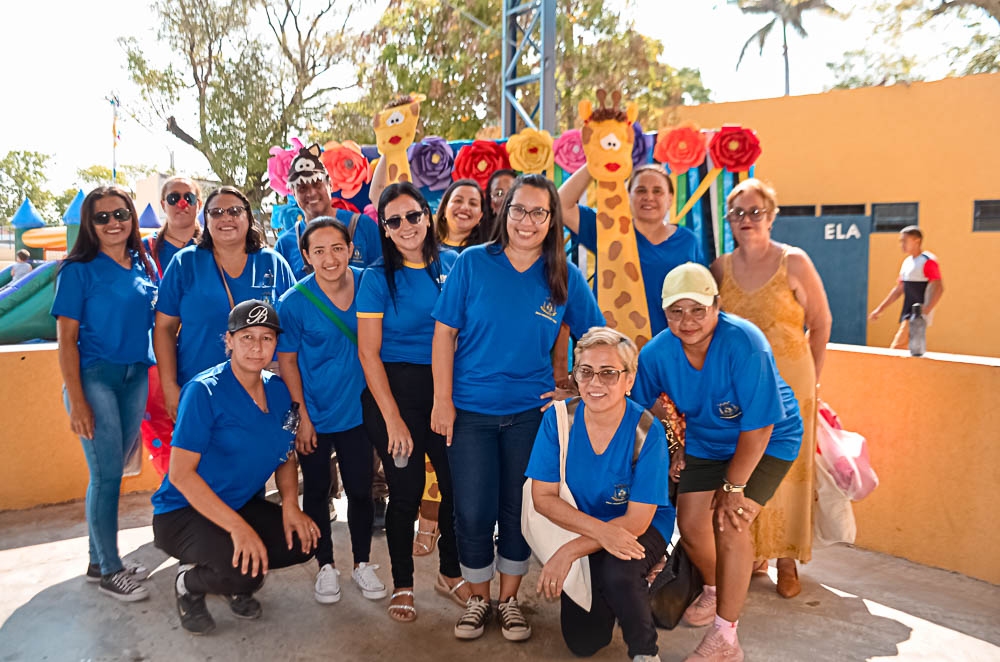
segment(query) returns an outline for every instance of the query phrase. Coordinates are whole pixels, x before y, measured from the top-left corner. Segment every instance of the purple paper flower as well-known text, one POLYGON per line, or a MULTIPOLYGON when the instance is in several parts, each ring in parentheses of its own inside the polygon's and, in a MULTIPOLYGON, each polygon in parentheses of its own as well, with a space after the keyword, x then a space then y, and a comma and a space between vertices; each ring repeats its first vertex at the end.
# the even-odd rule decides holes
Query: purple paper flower
POLYGON ((633 166, 635 167, 647 163, 649 159, 650 145, 638 121, 633 124, 635 136, 632 153, 633 166))
POLYGON ((412 144, 407 151, 413 182, 417 187, 425 187, 431 190, 445 190, 452 180, 451 176, 455 157, 454 152, 446 140, 437 136, 429 136, 420 142, 412 144))
POLYGON ((560 135, 553 143, 554 157, 555 163, 568 173, 573 173, 586 164, 586 159, 583 148, 580 129, 571 129, 560 135))

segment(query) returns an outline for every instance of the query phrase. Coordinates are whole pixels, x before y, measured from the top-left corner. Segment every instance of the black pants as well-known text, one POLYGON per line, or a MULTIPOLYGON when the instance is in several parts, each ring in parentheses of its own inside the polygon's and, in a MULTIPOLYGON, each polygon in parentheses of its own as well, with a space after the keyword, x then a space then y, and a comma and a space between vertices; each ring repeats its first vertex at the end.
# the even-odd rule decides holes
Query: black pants
MULTIPOLYGON (((251 594, 260 588, 264 580, 262 572, 255 577, 232 565, 234 547, 230 534, 209 520, 191 506, 153 516, 154 544, 168 554, 179 559, 181 563, 197 565, 185 574, 185 585, 192 594, 251 594)), ((293 537, 293 548, 288 550, 284 532, 281 506, 255 497, 236 512, 258 533, 266 549, 269 570, 300 564, 312 557, 312 553, 303 553, 297 535, 293 537)))
POLYGON ((311 454, 297 454, 303 475, 303 511, 315 521, 320 530, 320 537, 315 554, 319 567, 334 562, 328 499, 331 481, 331 454, 335 449, 348 505, 348 527, 350 533, 354 563, 369 562, 374 514, 372 491, 373 453, 362 425, 346 430, 333 433, 317 433, 317 446, 311 454))
POLYGON ((602 550, 589 555, 592 586, 592 604, 590 612, 585 611, 564 593, 561 597, 561 627, 564 640, 571 651, 578 656, 590 657, 611 642, 615 621, 620 624, 630 658, 640 655, 656 655, 658 651, 656 630, 651 611, 646 576, 652 568, 664 555, 667 545, 662 535, 651 525, 637 540, 645 550, 645 558, 635 560, 622 560, 602 550))
POLYGON ((433 405, 433 382, 431 366, 402 363, 385 363, 385 368, 391 390, 414 444, 407 466, 401 469, 396 467, 388 449, 388 437, 384 419, 370 391, 366 389, 362 395, 364 424, 370 440, 382 461, 389 490, 389 498, 386 514, 386 538, 391 561, 393 582, 396 587, 412 587, 414 567, 412 553, 414 528, 425 484, 425 454, 429 456, 436 471, 441 495, 439 529, 441 537, 438 546, 440 573, 451 578, 461 576, 454 531, 452 480, 447 458, 445 438, 430 429, 430 416, 433 405))

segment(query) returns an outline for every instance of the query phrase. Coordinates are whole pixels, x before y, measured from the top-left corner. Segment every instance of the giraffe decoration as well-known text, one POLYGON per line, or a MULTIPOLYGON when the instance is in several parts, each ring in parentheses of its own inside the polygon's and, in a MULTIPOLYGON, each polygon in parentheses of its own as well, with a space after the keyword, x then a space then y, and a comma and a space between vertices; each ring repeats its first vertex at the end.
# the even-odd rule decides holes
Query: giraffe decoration
POLYGON ((408 94, 400 97, 390 103, 381 111, 375 114, 373 122, 378 150, 386 162, 387 184, 412 181, 407 154, 407 150, 414 140, 419 117, 420 103, 425 97, 419 94, 408 94))
POLYGON ((633 127, 638 111, 636 103, 629 103, 624 110, 620 108, 621 94, 616 90, 612 95, 608 106, 608 92, 598 89, 597 96, 601 106, 595 110, 589 100, 580 101, 579 112, 584 124, 580 134, 589 172, 596 182, 597 242, 597 292, 598 304, 609 326, 632 338, 640 348, 651 338, 651 329, 627 191, 625 183, 632 171, 633 127))

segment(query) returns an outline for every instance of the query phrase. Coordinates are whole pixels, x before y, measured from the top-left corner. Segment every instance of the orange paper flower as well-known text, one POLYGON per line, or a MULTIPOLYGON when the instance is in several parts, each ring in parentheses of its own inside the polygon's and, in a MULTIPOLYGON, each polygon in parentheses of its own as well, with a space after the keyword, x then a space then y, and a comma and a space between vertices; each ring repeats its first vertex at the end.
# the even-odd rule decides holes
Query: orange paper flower
POLYGON ((539 174, 553 171, 553 160, 554 156, 552 136, 545 130, 540 131, 529 127, 510 137, 505 145, 510 159, 511 166, 524 173, 539 174))
POLYGON ((348 140, 341 143, 330 141, 325 144, 320 158, 326 168, 331 180, 331 189, 333 193, 340 192, 343 198, 353 198, 365 184, 371 180, 372 172, 367 159, 363 155, 360 147, 355 142, 348 140))
POLYGON ((707 142, 705 137, 696 127, 689 125, 662 130, 658 133, 657 140, 654 150, 654 158, 661 163, 665 163, 669 166, 671 174, 681 175, 691 168, 700 166, 704 162, 707 148, 707 142))

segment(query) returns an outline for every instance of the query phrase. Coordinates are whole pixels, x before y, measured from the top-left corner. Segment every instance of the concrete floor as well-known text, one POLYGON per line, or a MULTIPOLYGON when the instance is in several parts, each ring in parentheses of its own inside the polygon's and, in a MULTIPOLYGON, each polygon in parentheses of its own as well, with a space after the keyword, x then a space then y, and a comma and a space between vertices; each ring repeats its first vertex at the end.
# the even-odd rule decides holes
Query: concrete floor
MULTIPOLYGON (((87 562, 87 538, 82 503, 76 503, 0 514, 0 662, 49 660, 134 661, 236 660, 240 662, 331 659, 341 661, 385 659, 408 662, 454 660, 575 660, 560 640, 557 607, 532 595, 537 566, 528 577, 521 601, 535 631, 531 641, 514 645, 503 640, 494 622, 478 642, 457 642, 450 633, 461 609, 432 591, 436 555, 417 559, 417 622, 397 625, 384 612, 388 601, 365 600, 346 576, 341 579, 345 597, 337 604, 323 607, 312 600, 313 564, 272 572, 258 596, 265 607, 261 621, 237 621, 222 602, 212 597, 208 604, 219 626, 210 637, 192 637, 179 628, 171 585, 176 562, 152 546, 148 494, 123 498, 120 540, 122 555, 151 567, 150 600, 126 605, 105 597, 81 577, 87 562)), ((1000 659, 1000 587, 876 553, 840 546, 816 551, 814 561, 801 569, 802 595, 786 602, 773 591, 774 574, 754 579, 739 631, 748 661, 909 660, 974 662, 1000 659)), ((682 627, 659 634, 660 655, 665 662, 681 661, 698 643, 703 631, 682 627)), ((350 556, 347 531, 342 519, 334 528, 335 551, 346 567, 350 556)), ((384 536, 374 538, 373 560, 383 565, 380 575, 388 582, 388 562, 384 536)), ((620 634, 594 660, 627 659, 620 634)))

